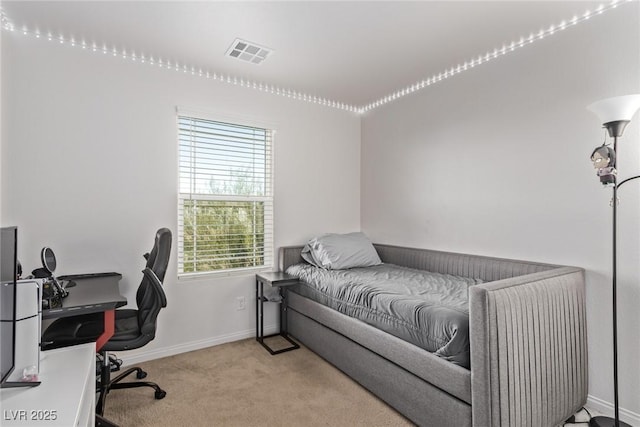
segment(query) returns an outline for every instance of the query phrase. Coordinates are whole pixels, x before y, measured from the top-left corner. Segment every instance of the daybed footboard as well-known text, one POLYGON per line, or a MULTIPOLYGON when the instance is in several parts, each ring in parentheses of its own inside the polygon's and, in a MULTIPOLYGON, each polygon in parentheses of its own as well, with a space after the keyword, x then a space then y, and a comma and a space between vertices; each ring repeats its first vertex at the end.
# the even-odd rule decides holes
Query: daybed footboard
POLYGON ((472 410, 474 426, 553 426, 559 424, 585 404, 588 390, 587 355, 584 271, 578 268, 564 267, 470 287, 471 372, 472 378, 472 410))

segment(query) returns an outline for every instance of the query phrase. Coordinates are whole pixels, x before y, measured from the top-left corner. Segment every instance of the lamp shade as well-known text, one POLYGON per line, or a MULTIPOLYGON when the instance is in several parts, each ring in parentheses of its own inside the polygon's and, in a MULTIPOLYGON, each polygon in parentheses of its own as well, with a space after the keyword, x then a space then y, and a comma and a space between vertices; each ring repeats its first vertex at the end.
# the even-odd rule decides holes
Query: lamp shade
POLYGON ((605 99, 595 102, 587 106, 587 108, 598 116, 603 124, 619 121, 630 121, 638 109, 640 109, 640 94, 634 94, 632 95, 618 96, 605 99))

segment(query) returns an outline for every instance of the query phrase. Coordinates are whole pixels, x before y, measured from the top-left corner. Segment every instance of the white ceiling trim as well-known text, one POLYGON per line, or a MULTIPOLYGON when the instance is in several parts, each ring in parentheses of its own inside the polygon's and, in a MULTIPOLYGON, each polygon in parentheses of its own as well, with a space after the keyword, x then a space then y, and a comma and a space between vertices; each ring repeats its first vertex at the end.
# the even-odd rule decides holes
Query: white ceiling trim
MULTIPOLYGON (((606 5, 601 4, 593 11, 588 10, 581 16, 573 16, 571 19, 562 21, 556 25, 551 25, 545 30, 540 30, 537 34, 532 33, 526 38, 522 37, 517 41, 513 41, 509 44, 503 45, 500 49, 496 48, 486 53, 468 61, 450 68, 441 73, 435 74, 429 78, 413 84, 359 108, 359 113, 365 113, 397 99, 432 85, 441 81, 507 54, 540 40, 590 19, 595 16, 617 7, 625 1, 623 0, 613 0, 610 4, 606 5)), ((626 0, 627 4, 635 0, 626 0)))
POLYGON ((204 78, 223 83, 230 84, 297 100, 316 104, 357 114, 363 114, 403 97, 426 88, 451 77, 481 65, 576 25, 617 7, 625 2, 629 3, 635 0, 613 0, 607 5, 602 4, 592 11, 588 10, 580 16, 574 16, 537 33, 532 33, 526 38, 522 37, 518 40, 494 49, 461 64, 456 65, 370 103, 361 106, 353 105, 287 88, 247 79, 233 75, 220 73, 192 65, 168 60, 161 57, 143 53, 139 50, 110 48, 106 42, 97 42, 62 34, 42 33, 38 30, 25 27, 17 29, 10 18, 0 8, 0 24, 2 29, 9 32, 82 49, 92 53, 108 55, 128 61, 135 62, 204 78))

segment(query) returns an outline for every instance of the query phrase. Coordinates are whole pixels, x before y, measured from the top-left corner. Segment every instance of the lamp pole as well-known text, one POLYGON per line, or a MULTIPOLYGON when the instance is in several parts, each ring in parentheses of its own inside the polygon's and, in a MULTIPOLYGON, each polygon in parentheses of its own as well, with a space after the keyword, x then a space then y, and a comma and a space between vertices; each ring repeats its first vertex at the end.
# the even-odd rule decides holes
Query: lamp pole
MULTIPOLYGON (((623 180, 619 184, 616 178, 613 184, 612 209, 613 216, 612 220, 612 312, 613 334, 613 370, 614 392, 614 418, 599 416, 590 419, 590 427, 632 427, 619 419, 619 413, 618 368, 618 341, 617 337, 618 333, 617 322, 617 221, 618 189, 625 183, 634 179, 640 178, 640 175, 623 180)), ((604 124, 613 140, 613 149, 617 159, 619 159, 617 142, 629 121, 617 121, 604 124)))
POLYGON ((612 203, 613 213, 612 284, 613 354, 614 394, 614 418, 603 416, 593 417, 588 424, 592 427, 632 427, 619 419, 618 363, 617 292, 617 219, 618 189, 627 182, 639 178, 640 175, 628 178, 618 183, 615 168, 615 163, 618 158, 617 151, 618 138, 622 136, 624 130, 640 107, 640 93, 609 98, 598 101, 586 107, 598 116, 608 132, 609 137, 613 138, 613 154, 603 145, 602 150, 597 149, 592 156, 593 165, 598 169, 602 184, 607 185, 613 184, 613 198, 612 203), (598 166, 600 161, 605 158, 614 164, 607 164, 602 168, 598 166))
MULTIPOLYGON (((613 268, 612 272, 613 324, 613 347, 614 387, 614 413, 615 427, 631 427, 626 423, 619 420, 619 402, 618 379, 618 356, 617 333, 617 190, 624 184, 632 180, 640 178, 640 175, 628 178, 619 183, 616 183, 613 188, 613 268)), ((614 135, 614 150, 617 154, 617 141, 618 137, 614 135)))
MULTIPOLYGON (((617 195, 618 186, 617 177, 613 187, 613 198, 612 202, 613 214, 613 238, 612 242, 613 246, 612 255, 612 299, 613 303, 612 307, 613 335, 613 352, 614 406, 615 427, 620 427, 619 422, 619 403, 618 380, 618 365, 617 322, 617 206, 618 202, 617 195)), ((614 150, 617 158, 617 144, 618 136, 614 135, 614 150)))

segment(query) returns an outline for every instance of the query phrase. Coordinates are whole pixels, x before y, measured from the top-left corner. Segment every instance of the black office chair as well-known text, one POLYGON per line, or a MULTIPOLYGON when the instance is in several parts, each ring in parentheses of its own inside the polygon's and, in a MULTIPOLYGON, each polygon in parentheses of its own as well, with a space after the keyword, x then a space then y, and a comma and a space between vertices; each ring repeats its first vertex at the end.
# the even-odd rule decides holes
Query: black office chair
MULTIPOLYGON (((162 399, 167 395, 156 383, 139 381, 133 382, 120 382, 135 371, 137 379, 144 379, 148 374, 138 367, 128 369, 110 381, 109 351, 131 350, 142 347, 155 338, 157 317, 161 308, 166 307, 166 297, 162 287, 170 255, 172 239, 171 231, 165 227, 156 232, 154 247, 151 252, 144 255, 147 260, 146 267, 143 271, 143 278, 136 295, 138 309, 120 309, 115 311, 115 333, 101 349, 102 360, 104 365, 101 370, 100 394, 96 407, 96 414, 103 415, 106 396, 111 390, 146 386, 155 389, 155 399, 162 399)), ((88 315, 64 318, 57 320, 50 325, 42 336, 43 350, 95 341, 103 332, 103 318, 101 314, 88 315)))

